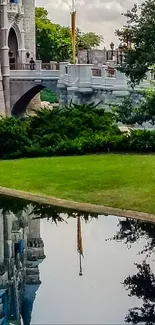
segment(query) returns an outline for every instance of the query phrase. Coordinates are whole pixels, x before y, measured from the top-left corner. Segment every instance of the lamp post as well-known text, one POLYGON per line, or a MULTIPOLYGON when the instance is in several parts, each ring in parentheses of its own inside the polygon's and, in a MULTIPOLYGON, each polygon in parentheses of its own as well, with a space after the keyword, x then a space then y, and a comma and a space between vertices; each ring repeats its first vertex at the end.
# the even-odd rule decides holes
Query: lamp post
POLYGON ((111 60, 113 60, 113 55, 114 47, 114 43, 112 42, 110 43, 111 53, 111 60))
POLYGON ((9 57, 11 58, 13 55, 13 53, 10 49, 9 51, 9 57))
POLYGON ((84 49, 84 45, 82 41, 80 40, 78 44, 78 51, 82 51, 84 49))
POLYGON ((89 50, 87 48, 87 64, 90 64, 89 55, 89 50))
POLYGON ((80 40, 77 45, 77 53, 78 63, 82 63, 81 59, 83 59, 82 54, 83 53, 78 53, 82 51, 83 51, 84 47, 84 45, 82 41, 80 40))
POLYGON ((51 51, 52 61, 54 61, 54 45, 51 46, 51 51))
POLYGON ((127 49, 127 45, 124 43, 120 43, 119 47, 118 47, 120 55, 120 62, 122 65, 123 61, 123 54, 127 49))
POLYGON ((61 52, 62 60, 63 61, 65 61, 66 57, 66 53, 67 49, 66 48, 67 46, 64 42, 61 47, 61 50, 62 54, 61 52))
POLYGON ((29 51, 28 53, 27 51, 26 56, 29 60, 30 55, 29 51))
POLYGON ((40 45, 41 44, 37 43, 36 52, 36 56, 37 60, 40 60, 40 45))

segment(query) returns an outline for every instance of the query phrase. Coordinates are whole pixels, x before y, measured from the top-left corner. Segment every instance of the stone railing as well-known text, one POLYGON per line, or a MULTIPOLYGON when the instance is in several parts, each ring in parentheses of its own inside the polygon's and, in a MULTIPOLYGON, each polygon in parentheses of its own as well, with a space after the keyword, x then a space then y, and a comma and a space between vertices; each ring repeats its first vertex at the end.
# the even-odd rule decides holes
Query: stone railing
MULTIPOLYGON (((49 63, 44 63, 43 64, 41 60, 37 60, 34 66, 28 63, 15 65, 13 70, 10 65, 10 75, 11 79, 23 79, 46 80, 58 80, 58 88, 63 89, 67 87, 68 89, 72 88, 72 90, 77 91, 89 92, 95 89, 123 90, 126 91, 130 88, 129 81, 124 74, 119 71, 116 66, 105 65, 98 67, 91 64, 70 64, 66 62, 59 62, 59 70, 56 62, 52 61, 49 63)), ((154 75, 149 70, 147 77, 137 88, 138 89, 151 87, 151 81, 154 81, 154 75)))
POLYGON ((42 61, 40 60, 35 60, 37 61, 33 64, 28 63, 24 63, 10 64, 10 77, 14 79, 16 78, 28 79, 58 79, 59 77, 59 72, 58 68, 59 68, 58 64, 52 61, 53 62, 47 63, 42 63, 42 61))
MULTIPOLYGON (((99 67, 92 64, 80 64, 72 65, 64 62, 60 64, 60 74, 58 84, 58 88, 62 89, 64 84, 69 87, 74 87, 75 90, 89 92, 94 89, 101 89, 122 90, 126 91, 130 88, 129 81, 125 75, 118 70, 116 64, 115 66, 105 65, 99 67)), ((151 83, 154 79, 154 75, 148 72, 147 78, 136 87, 137 89, 146 88, 151 88, 151 83)))
POLYGON ((36 64, 30 65, 30 63, 10 63, 10 70, 29 70, 33 69, 31 70, 36 70, 36 64))
POLYGON ((32 239, 33 238, 27 240, 27 247, 32 247, 30 248, 34 247, 32 248, 36 247, 34 248, 43 247, 44 247, 44 244, 42 239, 40 238, 34 238, 32 239))

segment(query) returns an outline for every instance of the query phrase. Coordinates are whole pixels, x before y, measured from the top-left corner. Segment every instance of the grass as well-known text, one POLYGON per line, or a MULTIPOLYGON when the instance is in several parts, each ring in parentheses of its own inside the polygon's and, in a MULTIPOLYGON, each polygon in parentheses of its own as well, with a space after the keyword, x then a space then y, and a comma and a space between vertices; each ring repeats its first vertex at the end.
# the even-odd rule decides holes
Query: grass
POLYGON ((10 188, 33 192, 34 193, 54 196, 59 198, 70 199, 81 202, 86 202, 120 208, 142 211, 155 214, 155 155, 117 155, 111 154, 109 155, 98 155, 66 157, 45 158, 27 159, 4 161, 0 161, 0 185, 10 188))

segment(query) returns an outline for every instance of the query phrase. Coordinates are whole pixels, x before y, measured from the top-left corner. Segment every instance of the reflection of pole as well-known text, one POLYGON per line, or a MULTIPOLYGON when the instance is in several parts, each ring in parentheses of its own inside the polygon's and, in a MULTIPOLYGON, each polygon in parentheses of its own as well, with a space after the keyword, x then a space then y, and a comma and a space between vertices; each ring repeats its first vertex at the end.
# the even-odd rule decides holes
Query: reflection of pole
POLYGON ((79 217, 78 215, 77 220, 77 250, 79 254, 79 259, 80 265, 79 276, 82 276, 83 275, 82 270, 82 258, 83 254, 82 239, 81 223, 80 215, 79 217))
POLYGON ((80 267, 79 276, 82 276, 83 275, 82 268, 82 257, 80 253, 79 255, 80 267))

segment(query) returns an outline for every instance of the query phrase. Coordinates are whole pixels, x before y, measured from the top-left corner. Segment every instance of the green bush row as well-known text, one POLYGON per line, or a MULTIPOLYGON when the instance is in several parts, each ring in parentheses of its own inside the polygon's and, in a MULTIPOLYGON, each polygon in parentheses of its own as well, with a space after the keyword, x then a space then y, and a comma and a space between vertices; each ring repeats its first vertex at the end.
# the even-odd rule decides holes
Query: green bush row
POLYGON ((104 109, 98 109, 92 104, 88 105, 74 105, 61 109, 54 109, 53 111, 44 109, 38 111, 36 115, 25 119, 5 118, 0 120, 0 159, 10 159, 24 157, 37 157, 44 156, 67 155, 80 155, 92 153, 123 152, 155 152, 155 131, 145 131, 147 130, 131 131, 131 135, 122 134, 116 125, 113 114, 105 112, 104 109))

